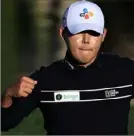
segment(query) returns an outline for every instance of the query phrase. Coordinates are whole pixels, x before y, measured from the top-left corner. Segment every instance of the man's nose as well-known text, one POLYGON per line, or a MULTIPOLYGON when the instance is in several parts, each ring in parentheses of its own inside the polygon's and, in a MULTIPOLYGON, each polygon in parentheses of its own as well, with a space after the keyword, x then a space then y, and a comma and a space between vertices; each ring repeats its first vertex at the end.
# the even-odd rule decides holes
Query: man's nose
POLYGON ((90 35, 87 33, 83 33, 83 37, 82 42, 84 44, 89 44, 90 42, 90 35))

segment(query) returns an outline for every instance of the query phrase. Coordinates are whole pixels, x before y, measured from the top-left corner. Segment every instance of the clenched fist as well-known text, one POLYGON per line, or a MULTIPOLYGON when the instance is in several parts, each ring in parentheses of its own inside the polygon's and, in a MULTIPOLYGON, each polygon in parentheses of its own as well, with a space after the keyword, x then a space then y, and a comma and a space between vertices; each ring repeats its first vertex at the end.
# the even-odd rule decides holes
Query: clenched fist
POLYGON ((28 77, 23 77, 21 78, 20 79, 20 80, 9 88, 7 90, 7 94, 11 96, 12 97, 27 97, 31 92, 32 94, 32 91, 37 83, 38 82, 28 77))
POLYGON ((7 108, 11 106, 12 104, 12 98, 15 97, 27 97, 31 92, 32 94, 32 91, 37 83, 38 82, 28 77, 22 77, 18 82, 14 84, 6 90, 6 92, 2 100, 1 105, 2 107, 7 108))

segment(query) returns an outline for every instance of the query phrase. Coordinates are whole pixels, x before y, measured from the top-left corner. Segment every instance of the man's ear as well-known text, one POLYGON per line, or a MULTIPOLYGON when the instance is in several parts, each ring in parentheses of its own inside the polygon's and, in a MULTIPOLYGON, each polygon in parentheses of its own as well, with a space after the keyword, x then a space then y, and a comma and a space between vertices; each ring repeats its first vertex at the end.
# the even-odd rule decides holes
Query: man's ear
POLYGON ((104 41, 107 34, 107 29, 105 27, 104 30, 103 34, 102 43, 104 41))
POLYGON ((64 28, 62 27, 60 27, 59 34, 60 32, 60 36, 63 40, 64 39, 63 34, 63 32, 64 28))

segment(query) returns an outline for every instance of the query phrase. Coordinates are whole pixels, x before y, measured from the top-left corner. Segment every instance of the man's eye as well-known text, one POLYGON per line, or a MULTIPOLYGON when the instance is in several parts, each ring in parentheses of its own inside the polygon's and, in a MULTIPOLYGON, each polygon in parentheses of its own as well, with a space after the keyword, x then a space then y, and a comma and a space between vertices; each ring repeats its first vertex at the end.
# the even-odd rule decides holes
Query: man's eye
POLYGON ((97 32, 92 30, 87 30, 79 33, 87 33, 91 35, 92 36, 96 36, 96 37, 100 36, 100 33, 97 32))
POLYGON ((88 31, 89 34, 93 36, 100 36, 100 33, 99 33, 95 31, 89 30, 91 31, 88 31))

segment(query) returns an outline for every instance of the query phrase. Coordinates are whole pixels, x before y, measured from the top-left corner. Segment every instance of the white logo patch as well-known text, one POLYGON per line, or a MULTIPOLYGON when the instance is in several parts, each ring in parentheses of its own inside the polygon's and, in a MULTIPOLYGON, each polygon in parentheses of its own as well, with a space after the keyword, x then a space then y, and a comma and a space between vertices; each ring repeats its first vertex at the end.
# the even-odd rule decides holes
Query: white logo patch
POLYGON ((54 93, 54 100, 57 101, 64 102, 75 101, 79 101, 80 99, 80 92, 78 91, 67 91, 61 92, 63 91, 59 92, 60 91, 54 93))
POLYGON ((111 97, 115 97, 117 93, 118 95, 119 92, 114 89, 110 90, 105 91, 105 95, 107 98, 111 97))

